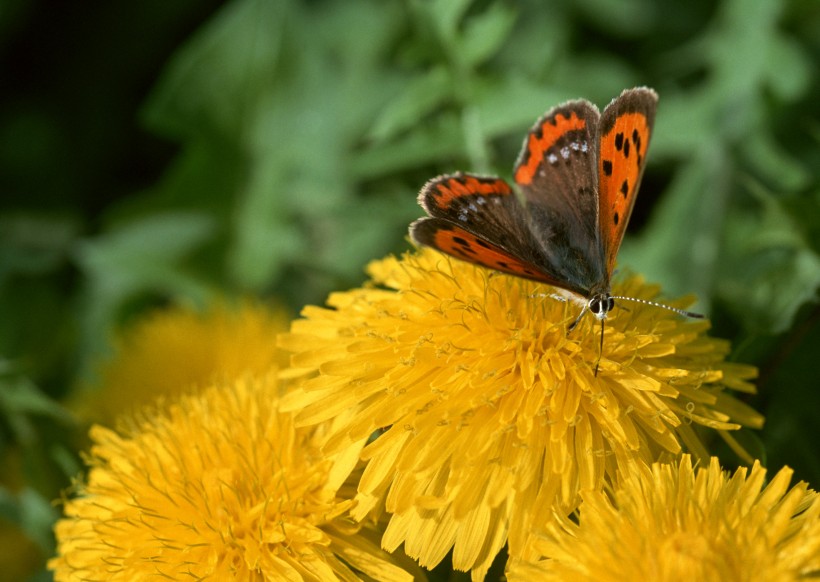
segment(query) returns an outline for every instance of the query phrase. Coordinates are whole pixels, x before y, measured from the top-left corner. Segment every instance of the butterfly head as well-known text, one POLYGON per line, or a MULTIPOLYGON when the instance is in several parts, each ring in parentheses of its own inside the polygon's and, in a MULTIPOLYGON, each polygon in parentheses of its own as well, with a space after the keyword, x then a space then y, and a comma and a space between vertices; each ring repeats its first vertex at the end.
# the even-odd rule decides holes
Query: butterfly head
POLYGON ((567 329, 571 332, 578 325, 583 317, 589 310, 597 319, 603 323, 610 311, 614 308, 615 304, 614 299, 608 291, 593 293, 590 299, 585 304, 575 320, 567 329))
POLYGON ((593 296, 588 303, 588 308, 595 316, 599 320, 605 319, 608 313, 614 308, 615 302, 613 297, 607 292, 605 293, 600 293, 593 296))

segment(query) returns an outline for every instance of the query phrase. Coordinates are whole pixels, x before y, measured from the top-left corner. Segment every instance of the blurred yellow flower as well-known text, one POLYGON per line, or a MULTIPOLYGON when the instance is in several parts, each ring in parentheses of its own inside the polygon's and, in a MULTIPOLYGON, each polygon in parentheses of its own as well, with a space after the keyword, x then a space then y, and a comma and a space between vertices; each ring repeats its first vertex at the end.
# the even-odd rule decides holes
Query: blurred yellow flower
POLYGON ((289 320, 285 311, 248 299, 235 304, 219 302, 202 311, 189 307, 178 306, 155 310, 125 329, 114 338, 113 355, 99 368, 99 385, 83 391, 74 399, 73 408, 86 420, 111 424, 114 417, 152 403, 157 397, 168 397, 219 381, 227 381, 249 374, 264 374, 274 366, 284 367, 288 359, 276 348, 276 336, 287 328, 289 320))
MULTIPOLYGON (((724 361, 729 343, 704 335, 709 322, 686 320, 665 310, 637 305, 614 310, 607 321, 599 376, 593 374, 599 354, 600 328, 591 316, 569 335, 566 327, 579 313, 575 305, 554 300, 550 287, 448 259, 435 251, 423 250, 400 259, 390 258, 369 265, 372 281, 367 287, 329 296, 329 309, 308 306, 279 344, 292 353, 291 392, 284 397, 283 407, 296 411, 299 426, 329 421, 343 411, 356 411, 330 433, 324 449, 333 454, 381 429, 385 431, 362 451, 367 462, 353 514, 358 520, 383 507, 391 516, 382 543, 390 552, 403 543, 406 553, 433 568, 452 548, 454 567, 481 578, 509 537, 511 555, 520 551, 532 523, 544 523, 554 510, 568 513, 577 507, 579 490, 598 489, 626 463, 641 461, 648 463, 686 448, 703 457, 709 456, 693 425, 712 428, 724 435, 742 425, 761 427, 762 417, 728 393, 728 389, 751 393, 755 368, 724 361)), ((629 276, 614 285, 614 294, 654 300, 659 289, 629 276)))
POLYGON ((690 456, 684 455, 679 464, 658 464, 628 473, 610 496, 601 491, 585 491, 576 522, 562 515, 546 525, 545 533, 532 541, 539 555, 550 557, 528 564, 520 563, 512 566, 507 574, 510 581, 551 580, 618 582, 629 580, 650 580, 660 582, 687 580, 710 581, 795 581, 816 576, 820 570, 820 497, 802 482, 789 489, 792 471, 785 467, 764 487, 766 471, 756 460, 750 471, 741 467, 733 476, 721 471, 717 458, 712 458, 708 466, 693 470, 690 456))
POLYGON ((210 388, 180 399, 161 413, 137 416, 123 435, 97 425, 92 430, 91 469, 85 485, 79 486, 78 495, 65 504, 65 517, 55 526, 59 554, 48 563, 57 580, 294 580, 413 580, 379 548, 377 536, 347 518, 355 489, 347 479, 357 461, 361 443, 328 458, 316 448, 314 431, 294 428, 291 415, 280 413, 275 378, 257 376, 210 388))

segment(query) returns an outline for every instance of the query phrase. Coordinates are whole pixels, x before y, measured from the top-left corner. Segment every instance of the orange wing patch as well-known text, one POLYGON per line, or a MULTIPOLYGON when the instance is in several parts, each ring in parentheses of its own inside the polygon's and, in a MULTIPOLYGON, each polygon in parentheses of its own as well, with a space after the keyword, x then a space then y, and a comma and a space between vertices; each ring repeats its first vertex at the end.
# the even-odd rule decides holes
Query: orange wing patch
POLYGON ((617 117, 611 129, 600 138, 599 175, 599 220, 607 254, 607 269, 610 274, 613 270, 617 254, 632 211, 642 174, 651 132, 651 127, 645 115, 639 112, 628 112, 617 117))
POLYGON ((520 164, 515 173, 515 180, 518 184, 525 185, 532 183, 538 168, 548 150, 564 135, 570 131, 584 129, 586 125, 586 120, 581 118, 573 110, 568 117, 559 111, 552 119, 546 119, 541 125, 538 131, 533 131, 528 135, 527 150, 528 155, 525 163, 520 164))
POLYGON ((431 246, 456 258, 481 265, 492 269, 504 272, 520 277, 554 285, 560 284, 532 265, 519 259, 508 253, 503 249, 484 240, 454 225, 438 229, 434 234, 431 246))
POLYGON ((502 180, 495 178, 483 178, 467 175, 457 174, 455 175, 438 178, 428 183, 422 191, 420 201, 426 209, 428 200, 432 200, 434 204, 443 210, 447 209, 453 200, 464 196, 481 195, 513 195, 511 188, 502 180))

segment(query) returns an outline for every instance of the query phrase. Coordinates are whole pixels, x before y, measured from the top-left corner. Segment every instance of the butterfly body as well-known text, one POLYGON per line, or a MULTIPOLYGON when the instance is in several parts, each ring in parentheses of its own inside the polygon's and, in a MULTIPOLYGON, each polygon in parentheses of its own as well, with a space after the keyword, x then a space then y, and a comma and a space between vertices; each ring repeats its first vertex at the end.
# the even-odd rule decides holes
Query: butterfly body
POLYGON ((602 321, 616 303, 610 292, 615 260, 634 204, 643 171, 657 107, 657 94, 649 88, 636 88, 625 91, 601 112, 587 100, 570 101, 553 108, 537 121, 528 134, 514 169, 514 177, 520 197, 509 184, 500 178, 461 173, 440 176, 428 182, 419 193, 419 203, 429 215, 411 224, 410 233, 416 243, 435 248, 454 257, 517 276, 549 284, 582 298, 584 306, 581 316, 588 310, 602 321))

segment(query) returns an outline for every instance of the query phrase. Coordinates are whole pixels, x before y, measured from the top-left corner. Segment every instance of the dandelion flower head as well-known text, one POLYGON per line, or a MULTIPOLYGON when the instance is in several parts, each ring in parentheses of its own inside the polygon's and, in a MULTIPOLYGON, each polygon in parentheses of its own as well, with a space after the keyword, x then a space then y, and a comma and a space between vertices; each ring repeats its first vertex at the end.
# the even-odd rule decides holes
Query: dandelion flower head
MULTIPOLYGON (((574 304, 555 300, 552 287, 493 272, 425 249, 399 259, 389 258, 370 264, 371 281, 366 287, 330 295, 328 308, 307 307, 279 344, 292 353, 290 376, 295 385, 282 404, 296 413, 300 426, 324 422, 347 410, 357 411, 330 433, 324 448, 331 453, 381 430, 362 453, 367 465, 360 483, 356 519, 383 509, 391 515, 382 543, 390 552, 404 542, 404 551, 426 567, 436 566, 452 548, 454 567, 481 578, 509 538, 511 556, 520 551, 532 523, 543 523, 555 508, 568 513, 577 506, 580 489, 597 489, 625 463, 654 461, 662 454, 679 454, 684 447, 702 456, 708 455, 692 425, 706 426, 725 434, 743 425, 760 426, 762 418, 732 395, 732 391, 753 392, 754 368, 726 362, 729 343, 704 335, 709 322, 684 320, 668 311, 639 305, 612 311, 607 321, 598 377, 593 374, 599 355, 600 329, 589 316, 569 335, 566 328, 579 312, 574 304)), ((615 282, 613 293, 652 300, 660 290, 629 275, 615 282)))

